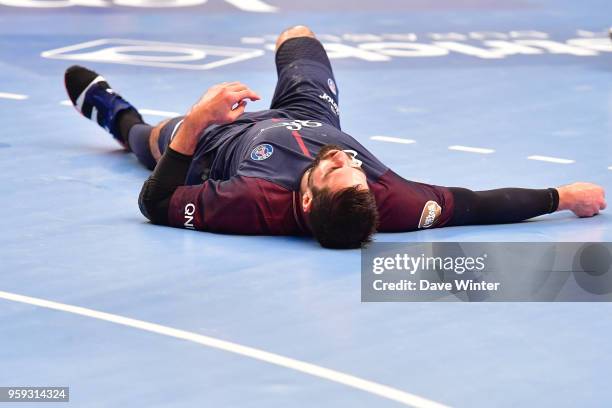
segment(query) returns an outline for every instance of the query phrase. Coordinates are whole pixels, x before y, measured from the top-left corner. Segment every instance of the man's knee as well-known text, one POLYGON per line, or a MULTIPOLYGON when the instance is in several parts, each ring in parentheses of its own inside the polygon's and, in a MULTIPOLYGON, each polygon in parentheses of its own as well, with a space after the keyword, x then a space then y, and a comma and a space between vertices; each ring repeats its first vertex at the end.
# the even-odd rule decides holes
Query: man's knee
POLYGON ((168 119, 161 122, 151 130, 151 135, 149 139, 149 147, 153 157, 157 162, 161 158, 162 154, 160 150, 158 142, 160 137, 161 129, 171 120, 168 119))
POLYGON ((298 25, 287 29, 280 34, 276 42, 276 50, 278 50, 281 45, 286 41, 292 38, 306 37, 317 38, 312 30, 306 26, 302 25, 298 25))

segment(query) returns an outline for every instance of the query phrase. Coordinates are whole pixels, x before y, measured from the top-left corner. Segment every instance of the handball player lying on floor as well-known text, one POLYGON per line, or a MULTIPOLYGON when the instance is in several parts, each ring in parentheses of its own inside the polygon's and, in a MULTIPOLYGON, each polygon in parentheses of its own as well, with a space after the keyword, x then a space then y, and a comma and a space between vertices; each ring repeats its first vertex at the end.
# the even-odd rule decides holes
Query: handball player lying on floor
POLYGON ((127 149, 135 153, 141 163, 153 171, 141 190, 139 202, 142 213, 154 223, 184 228, 236 234, 313 235, 322 246, 332 248, 356 248, 370 241, 375 231, 394 232, 452 226, 517 222, 554 211, 570 210, 580 217, 594 216, 606 206, 602 187, 588 183, 576 183, 556 188, 538 189, 505 188, 486 191, 473 191, 464 188, 436 186, 405 180, 387 167, 350 135, 340 130, 338 91, 330 62, 322 45, 306 26, 296 26, 281 33, 276 44, 276 67, 279 78, 270 109, 245 113, 246 100, 257 101, 260 97, 244 84, 237 82, 223 83, 210 88, 186 115, 165 121, 154 127, 144 123, 138 111, 112 89, 102 76, 78 65, 71 67, 65 73, 66 90, 77 110, 106 129, 127 149))

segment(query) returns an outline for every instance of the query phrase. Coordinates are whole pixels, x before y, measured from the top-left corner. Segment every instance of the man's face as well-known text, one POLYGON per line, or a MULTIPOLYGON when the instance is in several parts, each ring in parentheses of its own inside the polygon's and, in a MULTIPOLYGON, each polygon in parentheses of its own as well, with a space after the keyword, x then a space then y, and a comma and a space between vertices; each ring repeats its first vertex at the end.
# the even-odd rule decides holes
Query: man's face
POLYGON ((317 155, 314 161, 308 177, 308 187, 320 189, 327 188, 331 191, 338 191, 348 187, 359 186, 359 188, 365 190, 369 189, 365 173, 361 168, 359 163, 355 162, 352 155, 342 150, 340 146, 328 145, 323 147, 317 155))

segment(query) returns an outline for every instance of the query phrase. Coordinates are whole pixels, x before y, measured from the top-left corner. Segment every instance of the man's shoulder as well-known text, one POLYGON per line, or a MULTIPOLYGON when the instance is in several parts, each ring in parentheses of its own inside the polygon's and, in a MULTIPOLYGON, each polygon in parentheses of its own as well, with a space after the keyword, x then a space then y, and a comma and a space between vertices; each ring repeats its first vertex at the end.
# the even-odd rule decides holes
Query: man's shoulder
POLYGON ((242 199, 251 200, 259 205, 274 206, 284 206, 291 202, 294 191, 281 184, 274 180, 259 176, 239 175, 232 179, 232 189, 234 194, 237 199, 242 199))
POLYGON ((295 219, 295 205, 297 192, 290 189, 272 180, 260 177, 252 176, 237 176, 236 183, 239 187, 235 198, 244 208, 246 213, 251 212, 255 218, 261 218, 268 231, 274 234, 292 234, 300 230, 295 219))

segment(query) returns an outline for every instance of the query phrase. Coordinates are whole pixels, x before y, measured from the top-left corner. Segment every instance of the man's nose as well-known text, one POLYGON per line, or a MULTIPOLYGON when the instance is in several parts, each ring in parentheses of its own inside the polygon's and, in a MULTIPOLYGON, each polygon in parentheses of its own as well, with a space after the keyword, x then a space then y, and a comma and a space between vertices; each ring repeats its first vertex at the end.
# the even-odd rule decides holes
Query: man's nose
POLYGON ((343 166, 348 164, 349 162, 348 156, 343 152, 342 151, 338 151, 333 154, 332 159, 334 163, 334 164, 343 166))

